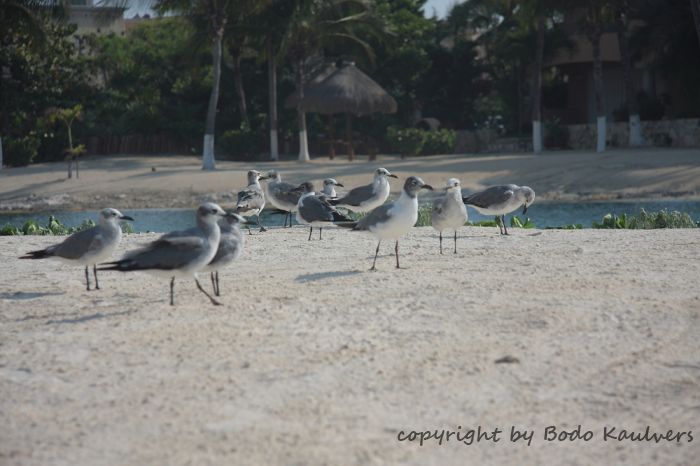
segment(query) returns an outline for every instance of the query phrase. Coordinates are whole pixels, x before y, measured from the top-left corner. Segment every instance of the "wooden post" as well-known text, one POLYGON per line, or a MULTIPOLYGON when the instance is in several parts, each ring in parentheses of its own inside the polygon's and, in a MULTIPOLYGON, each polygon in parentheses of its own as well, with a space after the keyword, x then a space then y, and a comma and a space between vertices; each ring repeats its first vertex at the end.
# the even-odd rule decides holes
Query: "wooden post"
POLYGON ((353 161, 355 156, 354 151, 353 145, 352 128, 352 114, 348 113, 346 121, 346 132, 348 151, 348 160, 353 161))
POLYGON ((334 119, 333 114, 329 114, 328 120, 329 150, 329 154, 330 160, 333 160, 335 156, 334 133, 334 119))

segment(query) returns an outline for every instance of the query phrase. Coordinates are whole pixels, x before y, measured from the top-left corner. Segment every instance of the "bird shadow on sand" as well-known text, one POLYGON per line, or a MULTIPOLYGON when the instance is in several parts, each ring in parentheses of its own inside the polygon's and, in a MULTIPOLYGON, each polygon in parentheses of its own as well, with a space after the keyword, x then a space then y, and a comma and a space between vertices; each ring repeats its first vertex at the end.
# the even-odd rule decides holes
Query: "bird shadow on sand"
POLYGON ((57 320, 50 320, 46 322, 46 325, 57 324, 77 324, 99 319, 118 316, 123 315, 129 315, 137 311, 129 310, 127 311, 120 311, 108 313, 97 313, 89 315, 72 318, 69 318, 57 320))
POLYGON ((304 283, 333 278, 355 275, 362 272, 355 270, 353 271, 334 271, 303 274, 296 277, 295 281, 302 283, 304 283))
POLYGON ((4 292, 0 293, 0 300, 29 300, 47 296, 54 296, 66 294, 63 292, 27 292, 19 291, 17 292, 4 292))

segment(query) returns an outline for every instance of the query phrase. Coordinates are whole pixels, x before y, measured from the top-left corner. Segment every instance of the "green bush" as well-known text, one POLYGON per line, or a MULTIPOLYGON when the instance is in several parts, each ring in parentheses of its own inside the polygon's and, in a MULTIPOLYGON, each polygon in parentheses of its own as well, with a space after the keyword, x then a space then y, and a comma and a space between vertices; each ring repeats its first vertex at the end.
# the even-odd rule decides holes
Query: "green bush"
POLYGON ((422 155, 451 154, 454 152, 456 137, 455 131, 446 129, 441 129, 434 131, 426 131, 422 154, 422 155))
POLYGON ((561 122, 557 119, 549 120, 544 122, 544 145, 548 148, 552 148, 565 149, 569 147, 569 142, 570 136, 568 128, 560 123, 561 122))
POLYGON ((653 229, 676 228, 694 228, 699 227, 697 223, 693 221, 689 214, 676 211, 669 211, 665 209, 657 212, 647 212, 642 208, 640 213, 629 217, 625 213, 620 216, 612 214, 608 214, 604 216, 601 222, 593 222, 592 227, 598 229, 653 229))
POLYGON ((417 128, 405 128, 389 127, 387 131, 387 140, 394 151, 398 152, 403 156, 409 156, 447 154, 453 153, 455 145, 456 136, 455 131, 444 129, 433 131, 425 130, 417 128))
POLYGON ((255 131, 246 128, 242 128, 238 130, 231 130, 227 131, 219 138, 218 145, 223 154, 234 160, 254 160, 258 158, 262 151, 262 135, 255 131))
POLYGON ((39 140, 32 134, 18 138, 4 138, 2 142, 3 144, 3 155, 4 163, 9 166, 23 166, 32 163, 37 154, 37 150, 39 146, 39 140))
MULTIPOLYGON (((95 226, 94 221, 88 219, 84 221, 77 227, 67 227, 52 215, 50 215, 46 226, 42 226, 37 221, 33 219, 26 221, 22 227, 18 227, 8 224, 0 228, 0 236, 25 235, 67 235, 90 228, 95 226)), ((125 223, 121 225, 123 233, 133 233, 133 228, 131 224, 125 223)))

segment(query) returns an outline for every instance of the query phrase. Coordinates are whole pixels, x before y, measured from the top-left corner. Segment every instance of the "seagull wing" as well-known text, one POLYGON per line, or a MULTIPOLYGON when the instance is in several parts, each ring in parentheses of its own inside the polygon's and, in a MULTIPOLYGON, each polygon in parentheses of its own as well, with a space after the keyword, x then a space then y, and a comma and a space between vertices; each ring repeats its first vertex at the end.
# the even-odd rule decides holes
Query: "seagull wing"
POLYGON ((463 202, 466 204, 482 208, 488 208, 492 206, 499 205, 504 203, 511 199, 514 194, 515 185, 503 185, 499 186, 494 186, 486 189, 486 190, 472 194, 463 198, 463 202))

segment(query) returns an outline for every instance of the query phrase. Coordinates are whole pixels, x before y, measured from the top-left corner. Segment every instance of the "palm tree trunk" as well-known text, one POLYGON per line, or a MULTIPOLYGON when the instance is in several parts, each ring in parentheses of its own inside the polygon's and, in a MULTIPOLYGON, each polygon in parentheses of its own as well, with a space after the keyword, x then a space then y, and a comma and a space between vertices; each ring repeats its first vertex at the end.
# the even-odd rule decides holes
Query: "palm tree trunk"
POLYGON ((545 33, 545 19, 544 15, 539 15, 537 21, 537 31, 535 59, 532 82, 532 125, 533 151, 536 155, 542 152, 543 144, 542 132, 541 109, 542 66, 543 66, 544 45, 545 33))
POLYGON ((302 108, 301 102, 304 96, 303 88, 304 84, 303 73, 303 62, 299 61, 297 64, 297 75, 296 79, 297 83, 297 87, 299 94, 299 102, 297 106, 298 121, 299 127, 299 161, 305 162, 310 161, 310 157, 308 149, 308 144, 306 122, 305 113, 302 108))
POLYGON ((223 31, 221 30, 215 34, 212 47, 212 68, 213 80, 208 107, 203 147, 203 161, 202 170, 215 170, 214 142, 216 115, 219 93, 221 69, 222 49, 222 41, 223 31))
POLYGON ((274 46, 272 40, 268 40, 268 84, 269 106, 270 143, 270 156, 271 160, 278 160, 279 156, 278 149, 277 122, 277 84, 276 61, 274 46))
POLYGON ((700 44, 700 0, 690 0, 693 17, 694 19, 694 23, 699 42, 700 44))
POLYGON ((590 38, 593 51, 593 73, 595 92, 597 135, 596 152, 604 152, 606 148, 606 119, 604 95, 603 82, 603 73, 602 60, 600 51, 601 29, 597 24, 590 38))
POLYGON ((241 52, 239 48, 232 51, 233 55, 234 69, 234 82, 235 90, 238 100, 238 104, 241 122, 246 128, 250 128, 250 124, 248 116, 245 93, 243 83, 241 68, 241 52))
POLYGON ((641 125, 636 95, 636 88, 632 76, 632 67, 626 28, 625 17, 625 11, 621 10, 616 12, 615 18, 617 35, 623 69, 623 79, 625 94, 628 110, 629 138, 629 146, 641 146, 644 142, 641 129, 641 125))

